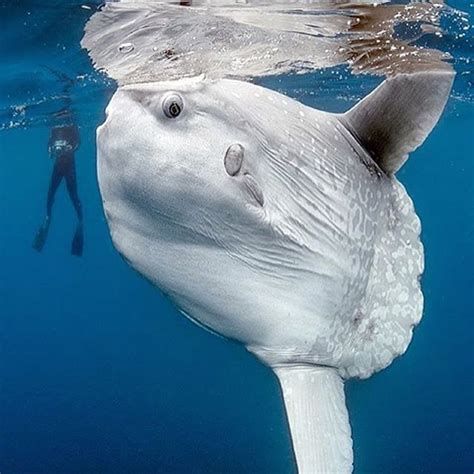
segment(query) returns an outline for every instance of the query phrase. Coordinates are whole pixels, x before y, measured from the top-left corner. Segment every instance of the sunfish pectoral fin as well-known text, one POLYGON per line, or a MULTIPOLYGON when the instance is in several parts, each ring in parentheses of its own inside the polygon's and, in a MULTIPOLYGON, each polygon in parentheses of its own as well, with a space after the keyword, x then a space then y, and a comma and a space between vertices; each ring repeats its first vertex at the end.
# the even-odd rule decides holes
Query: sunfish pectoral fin
POLYGON ((344 474, 352 472, 353 459, 351 431, 345 400, 343 381, 335 369, 327 367, 309 366, 281 366, 273 368, 280 382, 286 409, 299 474, 344 474))
POLYGON ((421 145, 439 120, 449 96, 455 74, 450 70, 439 70, 400 74, 387 79, 371 93, 351 109, 339 117, 346 127, 369 153, 383 171, 388 174, 392 174, 398 171, 407 159, 409 154, 421 145))
POLYGON ((239 174, 243 165, 245 153, 244 147, 240 143, 235 143, 228 148, 224 157, 224 166, 226 171, 229 176, 235 176, 239 174))
POLYGON ((264 206, 264 196, 261 187, 252 175, 244 169, 245 149, 241 144, 235 143, 228 148, 224 157, 224 166, 226 171, 229 176, 238 178, 238 179, 242 184, 247 195, 251 198, 253 203, 259 206, 264 206))

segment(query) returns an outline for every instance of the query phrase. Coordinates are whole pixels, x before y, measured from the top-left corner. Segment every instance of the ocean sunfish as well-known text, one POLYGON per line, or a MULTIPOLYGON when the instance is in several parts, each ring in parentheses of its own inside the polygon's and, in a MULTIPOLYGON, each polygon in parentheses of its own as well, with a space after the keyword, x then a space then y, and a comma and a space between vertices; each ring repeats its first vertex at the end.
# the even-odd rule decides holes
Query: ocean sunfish
POLYGON ((407 349, 415 325, 421 320, 423 302, 420 281, 424 263, 419 221, 411 200, 394 175, 435 126, 446 104, 454 77, 452 72, 432 71, 398 75, 385 81, 344 115, 314 110, 286 96, 251 83, 227 79, 211 80, 203 76, 176 81, 128 85, 118 89, 107 107, 105 123, 97 131, 99 185, 113 244, 128 263, 171 298, 184 314, 203 327, 244 344, 249 351, 274 370, 280 382, 299 472, 303 474, 352 472, 353 461, 351 431, 344 398, 343 380, 352 377, 365 378, 384 368, 407 349))

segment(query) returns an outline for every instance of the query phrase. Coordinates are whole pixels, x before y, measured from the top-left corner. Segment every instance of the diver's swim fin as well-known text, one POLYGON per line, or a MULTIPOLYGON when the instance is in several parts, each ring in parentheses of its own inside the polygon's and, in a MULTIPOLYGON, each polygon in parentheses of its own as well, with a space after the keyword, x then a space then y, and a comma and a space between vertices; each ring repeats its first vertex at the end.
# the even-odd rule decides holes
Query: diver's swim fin
POLYGON ((33 247, 36 251, 41 252, 45 244, 48 234, 50 222, 50 219, 47 217, 41 226, 38 230, 33 242, 33 247))
POLYGON ((76 229, 76 231, 73 238, 71 246, 71 254, 77 256, 82 256, 83 250, 83 228, 82 223, 79 223, 76 229))

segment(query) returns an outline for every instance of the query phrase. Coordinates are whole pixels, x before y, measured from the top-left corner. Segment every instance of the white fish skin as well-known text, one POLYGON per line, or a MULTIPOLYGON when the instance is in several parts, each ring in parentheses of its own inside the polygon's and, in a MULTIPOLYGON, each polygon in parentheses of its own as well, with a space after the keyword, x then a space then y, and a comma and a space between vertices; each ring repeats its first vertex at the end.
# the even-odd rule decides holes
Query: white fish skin
POLYGON ((389 79, 345 116, 314 110, 282 95, 252 84, 233 80, 210 81, 203 77, 120 87, 108 105, 106 122, 98 129, 98 176, 105 212, 114 244, 130 265, 167 294, 185 314, 211 331, 239 341, 273 369, 281 381, 300 472, 350 472, 353 467, 350 432, 341 379, 352 376, 366 377, 388 365, 394 357, 404 352, 410 341, 413 327, 421 318, 422 298, 418 279, 423 269, 423 250, 419 240, 420 226, 410 199, 390 171, 425 139, 439 118, 450 91, 453 76, 446 72, 389 79), (400 110, 389 115, 413 125, 408 149, 395 130, 372 110, 382 110, 391 100, 400 110), (174 119, 162 108, 174 100, 181 111, 174 119), (302 413, 315 414, 326 413, 319 421, 307 421, 302 413), (435 99, 429 98, 429 80, 437 83, 435 99), (377 124, 378 142, 370 134, 370 120, 377 124), (380 139, 390 142, 390 155, 386 159, 380 139), (378 156, 370 156, 363 143, 377 147, 378 156), (326 393, 334 393, 334 403, 324 398, 326 393), (406 94, 406 81, 416 94, 406 94), (229 167, 229 149, 235 165, 229 167), (426 110, 413 105, 416 99, 426 110), (395 153, 399 142, 403 153, 395 153))
POLYGON ((384 198, 388 199, 390 183, 382 174, 371 173, 356 153, 350 136, 335 116, 306 107, 277 93, 243 82, 223 80, 218 82, 190 81, 124 87, 116 93, 107 109, 108 118, 98 131, 100 186, 114 242, 131 264, 165 292, 188 314, 213 330, 255 348, 272 349, 272 364, 307 358, 306 362, 328 365, 335 318, 351 317, 349 299, 360 300, 365 290, 375 234, 374 230, 384 198), (245 172, 251 174, 265 196, 265 206, 260 206, 247 191, 243 171, 237 178, 227 175, 224 165, 226 150, 234 142, 245 148, 245 172), (161 111, 161 97, 171 89, 180 93, 185 104, 182 116, 170 121, 161 111), (366 201, 358 196, 372 188, 377 200, 366 201), (369 223, 352 230, 351 226, 358 215, 369 223))

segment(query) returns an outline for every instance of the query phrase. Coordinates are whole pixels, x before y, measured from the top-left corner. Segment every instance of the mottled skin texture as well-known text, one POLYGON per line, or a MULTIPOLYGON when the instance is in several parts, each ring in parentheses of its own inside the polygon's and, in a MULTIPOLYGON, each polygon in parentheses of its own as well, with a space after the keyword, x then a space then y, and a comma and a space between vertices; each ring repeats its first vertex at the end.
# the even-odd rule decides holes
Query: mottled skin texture
POLYGON ((210 81, 201 77, 174 82, 133 85, 120 88, 109 103, 106 122, 98 129, 98 172, 104 206, 114 244, 130 265, 170 296, 181 310, 198 323, 222 335, 238 340, 275 371, 281 385, 299 474, 352 472, 352 440, 342 381, 349 376, 366 377, 383 368, 408 347, 414 326, 421 318, 423 301, 419 281, 423 268, 423 250, 419 239, 420 225, 409 197, 394 175, 412 151, 421 144, 440 118, 452 84, 453 74, 445 71, 427 72, 390 77, 346 114, 338 115, 316 111, 282 95, 248 83, 229 80, 210 81))
POLYGON ((417 277, 422 271, 422 250, 418 240, 419 226, 410 201, 395 178, 386 176, 336 115, 317 111, 277 93, 246 83, 228 80, 213 81, 198 79, 128 86, 119 89, 108 106, 107 120, 98 130, 99 181, 114 244, 131 265, 169 295, 181 310, 199 323, 224 336, 238 340, 269 365, 312 364, 336 367, 343 376, 366 376, 390 363, 394 356, 404 351, 411 337, 411 326, 421 318, 421 297, 417 277), (229 176, 224 165, 225 152, 235 143, 245 148, 242 168, 237 176, 229 176), (185 105, 181 114, 173 120, 162 112, 162 97, 172 91, 179 93, 185 105), (396 308, 389 288, 368 298, 376 284, 382 286, 392 278, 398 293, 408 293, 396 308), (397 260, 403 269, 411 265, 409 289, 395 264, 397 260), (403 245, 402 228, 407 233, 408 249, 403 245))

